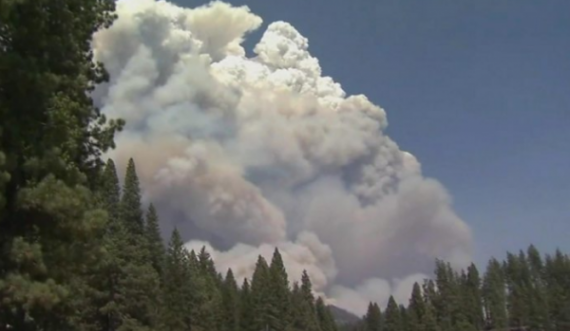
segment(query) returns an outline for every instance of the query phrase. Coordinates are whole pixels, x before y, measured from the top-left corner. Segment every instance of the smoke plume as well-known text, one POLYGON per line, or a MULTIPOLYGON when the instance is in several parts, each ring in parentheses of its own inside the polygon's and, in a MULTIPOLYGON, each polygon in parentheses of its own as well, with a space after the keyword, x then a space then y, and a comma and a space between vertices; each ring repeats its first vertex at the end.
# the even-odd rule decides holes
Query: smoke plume
POLYGON ((96 58, 105 64, 112 80, 95 91, 95 101, 108 116, 126 118, 127 127, 116 139, 118 148, 109 154, 122 169, 130 156, 135 159, 146 200, 156 203, 162 217, 162 229, 166 235, 176 226, 191 249, 208 246, 221 272, 230 266, 239 277, 250 277, 258 254, 269 259, 274 247, 280 247, 291 279, 299 279, 302 269, 307 269, 314 283, 315 290, 337 305, 361 314, 370 299, 384 304, 390 294, 405 301, 413 283, 431 272, 435 257, 443 258, 460 267, 470 260, 471 237, 469 227, 452 211, 450 195, 437 181, 422 176, 420 164, 413 155, 400 149, 384 132, 387 126, 386 112, 363 95, 347 95, 334 79, 322 75, 319 61, 309 53, 308 42, 293 26, 284 22, 270 23, 249 58, 241 45, 246 35, 262 26, 262 19, 245 7, 236 7, 217 1, 195 9, 182 8, 164 1, 142 0, 121 0, 116 3, 119 17, 112 27, 96 34, 94 44, 96 58))

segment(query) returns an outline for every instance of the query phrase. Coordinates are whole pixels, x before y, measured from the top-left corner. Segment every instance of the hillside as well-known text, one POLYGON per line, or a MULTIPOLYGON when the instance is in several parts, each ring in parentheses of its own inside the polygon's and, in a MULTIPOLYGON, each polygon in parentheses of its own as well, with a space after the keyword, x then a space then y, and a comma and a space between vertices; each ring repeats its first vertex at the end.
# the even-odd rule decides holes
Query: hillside
POLYGON ((334 305, 328 305, 328 308, 332 314, 334 318, 336 323, 340 325, 348 324, 352 324, 357 322, 361 319, 360 318, 354 314, 334 305))

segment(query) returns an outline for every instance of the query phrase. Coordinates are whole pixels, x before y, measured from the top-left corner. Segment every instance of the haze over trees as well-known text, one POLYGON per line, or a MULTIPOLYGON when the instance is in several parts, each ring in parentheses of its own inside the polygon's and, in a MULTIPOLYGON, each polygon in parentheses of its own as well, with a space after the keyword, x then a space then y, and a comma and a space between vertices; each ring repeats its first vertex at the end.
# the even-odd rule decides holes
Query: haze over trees
MULTIPOLYGON (((231 269, 220 275, 207 250, 187 251, 176 229, 165 246, 159 232, 159 216, 153 204, 143 207, 135 160, 129 161, 121 187, 114 161, 103 162, 101 155, 114 146, 113 135, 123 127, 123 120, 107 120, 93 104, 89 96, 95 85, 106 81, 107 75, 101 65, 93 63, 90 42, 93 32, 111 24, 114 18, 114 0, 1 0, 0 5, 0 190, 0 330, 35 331, 97 330, 114 331, 188 330, 205 331, 334 331, 339 328, 324 300, 314 296, 309 275, 305 272, 300 283, 290 282, 280 253, 276 248, 270 262, 260 256, 252 279, 236 279, 231 269)), ((508 255, 506 261, 491 260, 482 277, 474 265, 459 273, 441 260, 436 263, 435 279, 414 286, 410 301, 402 306, 391 297, 386 308, 372 302, 364 319, 356 328, 373 331, 435 331, 499 329, 510 327, 560 331, 570 329, 570 258, 561 252, 543 257, 533 246, 526 252, 508 255)))

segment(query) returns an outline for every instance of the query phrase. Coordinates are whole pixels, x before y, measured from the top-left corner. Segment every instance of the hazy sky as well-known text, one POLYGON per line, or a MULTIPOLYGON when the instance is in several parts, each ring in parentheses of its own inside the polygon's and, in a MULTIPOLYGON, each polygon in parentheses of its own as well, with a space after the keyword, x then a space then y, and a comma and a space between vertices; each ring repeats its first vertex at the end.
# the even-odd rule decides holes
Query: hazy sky
MULTIPOLYGON (((570 139, 570 1, 485 0, 467 1, 445 0, 359 0, 355 1, 327 0, 255 0, 247 1, 231 0, 234 5, 246 5, 265 20, 262 28, 248 37, 246 48, 249 52, 268 24, 279 19, 291 23, 309 40, 311 53, 319 59, 325 75, 331 75, 349 93, 362 93, 387 110, 389 124, 388 133, 403 149, 412 152, 422 163, 425 174, 441 181, 452 194, 456 211, 473 228, 476 245, 476 261, 483 262, 491 255, 503 256, 505 250, 516 250, 534 242, 541 250, 570 249, 570 150, 567 145, 570 139)), ((180 5, 194 7, 209 1, 175 0, 180 5)))

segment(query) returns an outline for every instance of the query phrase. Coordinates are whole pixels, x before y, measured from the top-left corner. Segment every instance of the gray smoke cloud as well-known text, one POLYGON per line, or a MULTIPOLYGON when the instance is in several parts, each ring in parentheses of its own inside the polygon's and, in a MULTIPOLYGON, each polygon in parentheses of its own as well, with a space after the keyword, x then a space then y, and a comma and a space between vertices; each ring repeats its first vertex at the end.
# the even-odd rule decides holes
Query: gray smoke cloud
POLYGON ((146 201, 154 201, 162 216, 162 228, 166 234, 175 226, 180 230, 189 248, 209 247, 220 271, 232 267, 239 277, 250 277, 258 253, 269 259, 274 247, 281 247, 291 279, 298 279, 302 270, 307 269, 315 284, 315 290, 337 305, 361 314, 370 300, 385 303, 390 294, 405 301, 413 283, 431 272, 435 257, 447 259, 455 266, 463 266, 471 260, 471 230, 452 210, 450 197, 441 184, 422 175, 420 163, 413 155, 400 149, 384 132, 387 126, 386 112, 363 95, 347 95, 332 78, 323 76, 319 61, 308 52, 308 40, 286 22, 270 23, 254 50, 255 56, 249 58, 241 45, 245 35, 261 26, 263 20, 245 7, 235 7, 219 1, 195 9, 183 8, 164 1, 142 0, 120 0, 117 4, 119 18, 112 27, 96 34, 93 42, 96 58, 105 64, 112 79, 93 93, 97 103, 108 116, 127 119, 126 129, 116 139, 118 148, 109 154, 122 169, 129 157, 135 158, 146 201))

